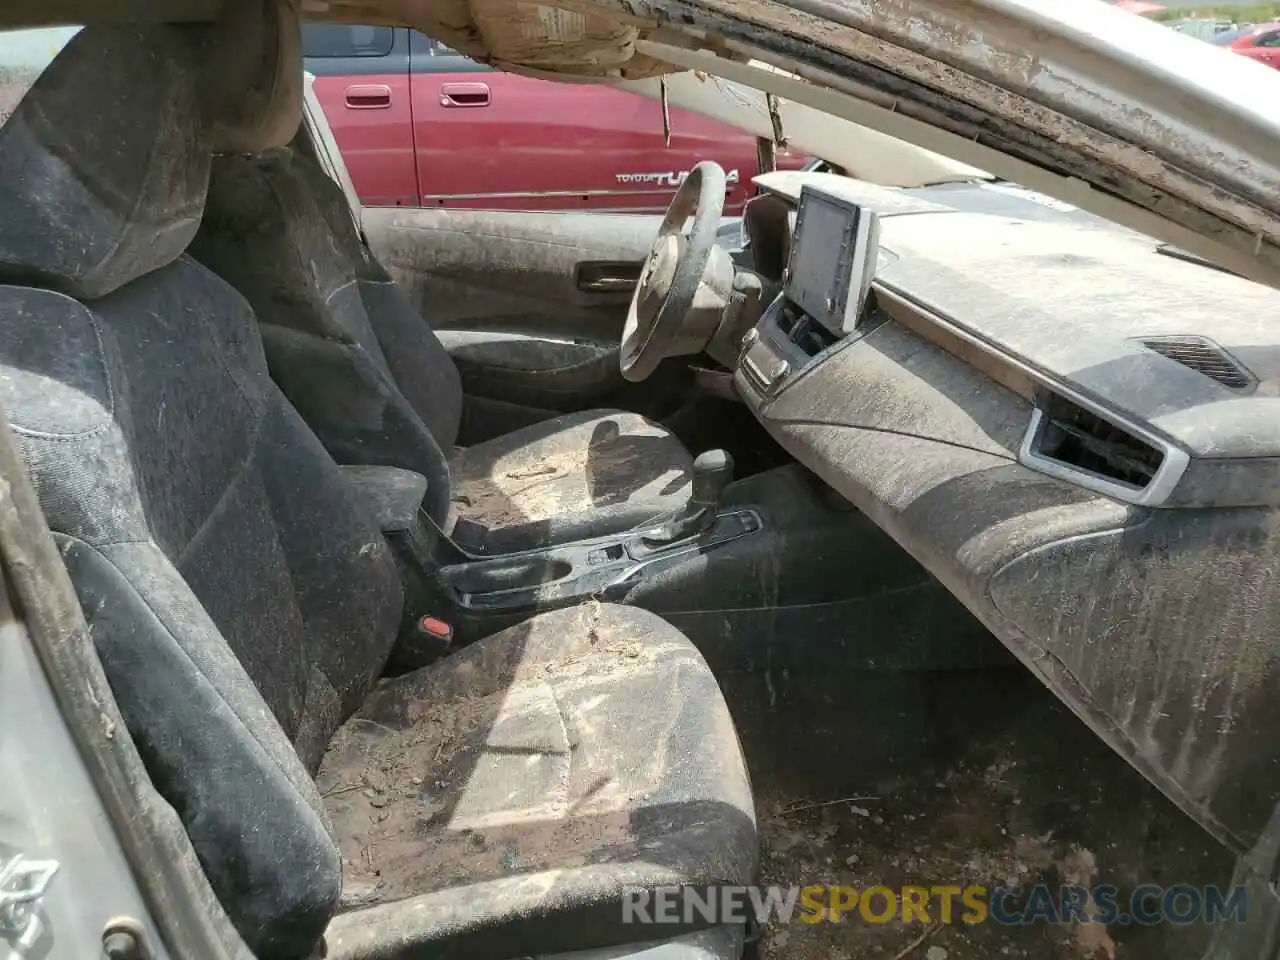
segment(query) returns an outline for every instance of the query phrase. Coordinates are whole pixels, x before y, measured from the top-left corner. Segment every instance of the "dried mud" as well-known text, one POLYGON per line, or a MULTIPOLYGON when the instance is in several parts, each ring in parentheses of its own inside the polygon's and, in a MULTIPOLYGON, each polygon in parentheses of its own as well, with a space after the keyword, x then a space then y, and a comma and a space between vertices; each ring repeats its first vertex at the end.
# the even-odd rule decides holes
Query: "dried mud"
MULTIPOLYGON (((761 873, 765 884, 836 884, 857 887, 919 885, 1015 886, 1114 883, 1124 892, 1141 883, 1226 883, 1232 864, 1200 830, 1095 737, 1022 670, 935 676, 789 677, 782 682, 735 676, 726 685, 752 769, 762 836, 761 873)), ((776 925, 763 931, 758 951, 767 960, 1187 960, 1200 957, 1208 931, 1205 927, 1002 926, 962 924, 957 909, 950 924, 900 923, 867 924, 855 913, 840 923, 776 925)))

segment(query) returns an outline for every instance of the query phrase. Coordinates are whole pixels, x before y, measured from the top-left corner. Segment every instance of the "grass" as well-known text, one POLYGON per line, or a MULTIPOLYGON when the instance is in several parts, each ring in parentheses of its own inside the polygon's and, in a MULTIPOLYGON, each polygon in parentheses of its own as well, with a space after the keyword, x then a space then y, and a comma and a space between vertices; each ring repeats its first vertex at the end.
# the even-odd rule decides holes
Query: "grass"
POLYGON ((1246 5, 1232 4, 1170 7, 1153 15, 1153 19, 1163 21, 1194 18, 1230 20, 1239 23, 1259 23, 1280 19, 1280 3, 1259 3, 1246 5))

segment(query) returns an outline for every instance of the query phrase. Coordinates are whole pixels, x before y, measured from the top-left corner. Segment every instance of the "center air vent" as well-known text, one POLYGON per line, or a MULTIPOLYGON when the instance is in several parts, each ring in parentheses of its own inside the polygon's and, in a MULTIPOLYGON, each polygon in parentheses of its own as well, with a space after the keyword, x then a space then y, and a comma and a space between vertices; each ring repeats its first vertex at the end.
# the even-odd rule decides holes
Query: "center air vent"
POLYGON ((1049 393, 1041 400, 1040 421, 1030 444, 1030 453, 1033 457, 1140 491, 1149 485, 1163 462, 1164 454, 1159 448, 1064 397, 1049 393))
POLYGON ((1147 338, 1140 341, 1145 347, 1212 379, 1231 389, 1238 390, 1248 389, 1256 382, 1251 374, 1214 342, 1200 336, 1168 336, 1147 338))
POLYGON ((788 302, 778 315, 778 329, 786 338, 809 357, 815 356, 836 342, 837 338, 821 325, 788 302))

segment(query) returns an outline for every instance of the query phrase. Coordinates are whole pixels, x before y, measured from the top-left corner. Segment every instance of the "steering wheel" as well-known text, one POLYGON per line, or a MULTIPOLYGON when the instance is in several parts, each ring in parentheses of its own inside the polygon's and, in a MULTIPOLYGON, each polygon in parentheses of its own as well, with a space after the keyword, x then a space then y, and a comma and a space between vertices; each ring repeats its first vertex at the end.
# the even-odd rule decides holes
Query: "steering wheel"
POLYGON ((714 246, 725 201, 726 174, 714 161, 704 161, 694 166, 678 189, 666 213, 644 265, 629 308, 619 354, 622 377, 636 383, 650 376, 664 358, 699 353, 716 330, 733 281, 732 264, 726 252, 714 246), (692 215, 693 223, 687 235, 683 228, 692 215))

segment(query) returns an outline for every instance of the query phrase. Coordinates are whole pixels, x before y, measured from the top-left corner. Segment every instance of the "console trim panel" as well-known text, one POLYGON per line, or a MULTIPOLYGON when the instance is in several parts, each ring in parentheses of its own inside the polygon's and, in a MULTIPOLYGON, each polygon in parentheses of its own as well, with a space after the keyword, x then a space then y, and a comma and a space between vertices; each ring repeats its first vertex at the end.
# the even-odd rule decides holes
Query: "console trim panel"
POLYGON ((710 528, 698 536, 654 547, 645 543, 645 537, 655 532, 651 527, 600 538, 442 567, 437 578, 459 610, 469 613, 489 614, 553 608, 593 598, 609 600, 613 591, 631 584, 652 571, 714 549, 766 528, 758 511, 746 508, 718 512, 710 528), (553 571, 549 576, 503 586, 500 570, 522 565, 529 570, 553 571), (492 570, 494 589, 475 588, 492 570))

